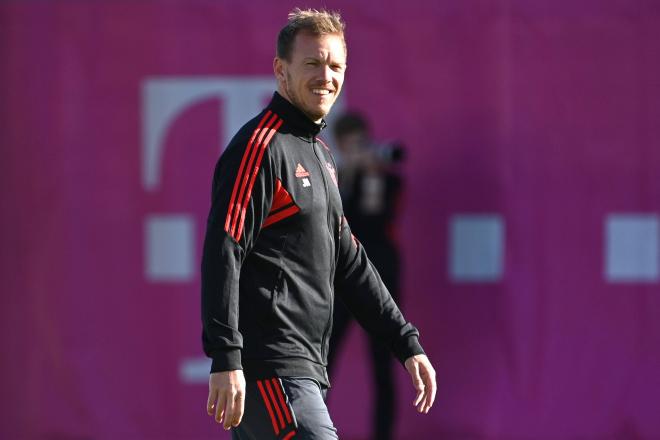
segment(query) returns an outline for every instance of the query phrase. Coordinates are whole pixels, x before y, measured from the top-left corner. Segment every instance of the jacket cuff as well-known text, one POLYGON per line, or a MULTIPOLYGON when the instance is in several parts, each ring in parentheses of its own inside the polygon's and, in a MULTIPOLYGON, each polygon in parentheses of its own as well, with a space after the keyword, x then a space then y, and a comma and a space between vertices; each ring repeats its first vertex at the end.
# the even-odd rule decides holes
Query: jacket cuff
POLYGON ((223 371, 242 370, 241 359, 241 349, 233 349, 231 350, 226 350, 214 352, 211 355, 212 360, 211 371, 209 372, 214 373, 223 371))
POLYGON ((412 356, 421 354, 425 354, 423 349, 419 342, 419 339, 417 335, 411 335, 408 337, 403 339, 396 344, 394 348, 394 353, 397 358, 401 364, 405 364, 405 361, 412 356))

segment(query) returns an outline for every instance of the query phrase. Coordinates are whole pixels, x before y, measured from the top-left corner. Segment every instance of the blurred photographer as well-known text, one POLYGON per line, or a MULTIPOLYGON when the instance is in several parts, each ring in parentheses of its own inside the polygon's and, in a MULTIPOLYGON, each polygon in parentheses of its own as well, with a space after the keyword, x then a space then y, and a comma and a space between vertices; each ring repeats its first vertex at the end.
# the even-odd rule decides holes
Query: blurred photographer
MULTIPOLYGON (((402 189, 402 181, 397 171, 404 158, 404 150, 400 144, 392 143, 377 144, 371 140, 367 121, 359 113, 346 113, 337 120, 334 126, 335 143, 339 149, 337 153, 338 181, 345 214, 351 223, 353 232, 368 252, 382 279, 395 301, 399 300, 399 255, 396 243, 396 221, 402 189)), ((395 419, 395 388, 392 365, 392 355, 382 343, 370 338, 369 345, 375 382, 372 415, 373 419, 372 438, 380 440, 392 439, 395 419)), ((328 370, 332 379, 340 347, 352 318, 341 301, 336 301, 328 364, 328 370)))

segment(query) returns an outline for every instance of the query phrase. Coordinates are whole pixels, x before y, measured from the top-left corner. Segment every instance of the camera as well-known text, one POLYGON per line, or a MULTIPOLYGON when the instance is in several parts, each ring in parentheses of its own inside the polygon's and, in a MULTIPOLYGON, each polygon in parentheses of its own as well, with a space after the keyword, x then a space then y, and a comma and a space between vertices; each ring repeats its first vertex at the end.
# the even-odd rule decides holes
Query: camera
POLYGON ((376 143, 371 144, 370 149, 375 158, 380 162, 384 164, 394 164, 403 162, 406 157, 406 152, 403 143, 398 141, 390 141, 392 142, 376 143))

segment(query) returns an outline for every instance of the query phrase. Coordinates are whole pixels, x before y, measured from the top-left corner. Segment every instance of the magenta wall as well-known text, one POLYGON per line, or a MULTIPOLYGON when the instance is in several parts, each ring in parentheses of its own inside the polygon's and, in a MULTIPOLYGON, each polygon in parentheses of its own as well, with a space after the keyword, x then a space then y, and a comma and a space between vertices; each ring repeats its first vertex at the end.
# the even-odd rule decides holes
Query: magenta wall
MULTIPOLYGON (((398 6, 352 1, 325 2, 342 11, 348 23, 349 63, 344 104, 367 113, 379 138, 398 138, 409 146, 407 202, 403 211, 402 240, 406 264, 404 309, 422 331, 422 341, 438 370, 438 403, 427 417, 413 413, 411 387, 401 369, 399 439, 658 439, 660 431, 660 280, 609 282, 605 272, 606 220, 612 213, 644 214, 657 221, 660 203, 660 3, 651 0, 555 1, 402 1, 398 6), (505 227, 503 273, 495 281, 458 283, 448 275, 450 222, 454 215, 484 213, 499 216, 505 227)), ((3 2, 0 6, 0 272, 2 303, 0 320, 2 413, 0 437, 10 439, 229 438, 205 416, 206 385, 182 380, 181 361, 200 357, 199 277, 183 282, 152 281, 145 274, 145 220, 155 213, 183 213, 193 219, 196 259, 202 238, 212 169, 225 133, 228 107, 221 99, 208 99, 186 109, 167 128, 158 190, 145 188, 143 88, 147 78, 253 78, 270 75, 276 33, 293 3, 220 1, 3 2)), ((343 358, 330 406, 343 439, 358 439, 367 433, 368 369, 357 330, 343 358)))

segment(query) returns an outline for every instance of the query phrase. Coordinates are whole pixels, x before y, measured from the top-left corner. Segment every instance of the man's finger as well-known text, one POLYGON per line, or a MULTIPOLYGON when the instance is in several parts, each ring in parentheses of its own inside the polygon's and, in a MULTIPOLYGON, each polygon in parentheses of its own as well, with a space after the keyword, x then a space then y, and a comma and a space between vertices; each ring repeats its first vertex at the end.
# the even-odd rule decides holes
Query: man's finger
POLYGON ((432 391, 428 388, 424 399, 424 404, 422 410, 424 414, 428 413, 429 410, 431 406, 431 397, 432 391))
POLYGON ((418 407, 419 410, 420 408, 421 403, 422 404, 425 393, 423 388, 419 389, 418 390, 415 399, 413 403, 414 406, 418 407))
POLYGON ((424 401, 424 413, 428 413, 429 409, 430 409, 434 402, 437 389, 437 386, 435 378, 435 372, 430 365, 423 365, 424 370, 423 377, 426 387, 426 395, 424 401))
POLYGON ((429 400, 426 412, 428 412, 434 403, 436 395, 437 389, 437 385, 435 381, 436 380, 433 380, 432 387, 430 393, 430 395, 429 400))
POLYGON ((424 395, 424 391, 422 390, 418 390, 414 401, 413 404, 419 411, 420 409, 421 402, 422 400, 424 395))
POLYGON ((416 406, 417 411, 421 413, 425 412, 424 411, 424 407, 426 399, 427 393, 427 391, 423 391, 422 393, 422 397, 421 397, 419 402, 416 406))
POLYGON ((422 413, 426 413, 431 393, 431 387, 429 383, 428 382, 427 377, 424 377, 425 386, 425 390, 424 397, 420 405, 420 412, 422 413))
POLYGON ((223 427, 225 430, 229 430, 231 428, 235 414, 236 405, 235 402, 235 392, 226 392, 225 413, 223 427))
POLYGON ((219 394, 218 392, 218 400, 217 398, 215 417, 216 422, 221 423, 224 417, 225 417, 226 401, 226 393, 224 393, 220 392, 219 394))
POLYGON ((425 387, 421 377, 419 373, 419 365, 415 362, 413 362, 411 368, 410 374, 412 379, 414 388, 417 390, 416 396, 414 400, 413 405, 419 409, 419 405, 424 395, 424 391, 425 387))
POLYGON ((218 393, 217 389, 211 388, 210 387, 207 402, 207 411, 208 415, 213 415, 214 413, 214 409, 217 399, 218 393))
POLYGON ((240 423, 242 419, 244 413, 245 397, 244 392, 240 391, 236 394, 235 399, 236 411, 233 419, 232 426, 237 427, 240 423))

